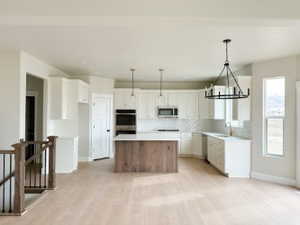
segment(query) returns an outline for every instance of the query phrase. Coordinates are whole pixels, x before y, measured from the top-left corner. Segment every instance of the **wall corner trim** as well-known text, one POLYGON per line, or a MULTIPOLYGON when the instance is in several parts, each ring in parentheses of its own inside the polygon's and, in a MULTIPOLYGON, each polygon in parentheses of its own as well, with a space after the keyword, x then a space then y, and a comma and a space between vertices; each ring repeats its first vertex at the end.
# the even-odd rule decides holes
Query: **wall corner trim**
POLYGON ((290 178, 274 176, 257 172, 253 171, 251 173, 251 177, 252 179, 256 179, 258 180, 270 182, 285 185, 292 186, 296 186, 296 179, 290 179, 290 178))

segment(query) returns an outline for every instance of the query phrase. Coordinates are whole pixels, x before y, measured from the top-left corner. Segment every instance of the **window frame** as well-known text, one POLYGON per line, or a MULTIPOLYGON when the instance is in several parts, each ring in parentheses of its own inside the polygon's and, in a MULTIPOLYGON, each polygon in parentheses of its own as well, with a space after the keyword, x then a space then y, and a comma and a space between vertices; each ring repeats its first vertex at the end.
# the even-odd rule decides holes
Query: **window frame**
POLYGON ((267 157, 280 158, 285 157, 286 151, 285 143, 286 141, 285 135, 286 135, 285 131, 286 119, 286 77, 284 76, 276 76, 272 77, 268 77, 263 79, 263 156, 267 157), (266 84, 268 80, 274 80, 277 79, 283 79, 284 83, 284 114, 281 116, 268 116, 266 112, 266 93, 267 87, 266 89, 266 84), (282 134, 283 132, 282 139, 283 139, 282 146, 282 154, 273 154, 268 152, 268 120, 270 119, 282 119, 283 127, 282 134))

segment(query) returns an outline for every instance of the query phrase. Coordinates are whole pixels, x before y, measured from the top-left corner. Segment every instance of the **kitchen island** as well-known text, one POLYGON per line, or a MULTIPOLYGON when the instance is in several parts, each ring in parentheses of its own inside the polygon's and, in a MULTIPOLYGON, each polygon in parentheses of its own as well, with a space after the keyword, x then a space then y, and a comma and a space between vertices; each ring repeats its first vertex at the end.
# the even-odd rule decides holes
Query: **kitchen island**
POLYGON ((115 163, 114 172, 150 172, 167 173, 171 173, 178 172, 177 159, 179 138, 174 137, 156 133, 144 133, 140 134, 127 134, 119 135, 114 138, 115 146, 115 163))

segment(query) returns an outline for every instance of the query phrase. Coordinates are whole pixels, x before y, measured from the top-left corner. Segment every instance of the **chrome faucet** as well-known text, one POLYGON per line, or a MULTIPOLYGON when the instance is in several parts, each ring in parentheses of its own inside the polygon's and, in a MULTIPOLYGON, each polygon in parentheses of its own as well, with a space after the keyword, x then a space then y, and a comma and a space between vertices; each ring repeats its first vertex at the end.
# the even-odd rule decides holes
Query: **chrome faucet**
POLYGON ((233 131, 232 126, 230 121, 228 121, 225 123, 225 127, 228 128, 228 134, 229 136, 233 136, 233 131))

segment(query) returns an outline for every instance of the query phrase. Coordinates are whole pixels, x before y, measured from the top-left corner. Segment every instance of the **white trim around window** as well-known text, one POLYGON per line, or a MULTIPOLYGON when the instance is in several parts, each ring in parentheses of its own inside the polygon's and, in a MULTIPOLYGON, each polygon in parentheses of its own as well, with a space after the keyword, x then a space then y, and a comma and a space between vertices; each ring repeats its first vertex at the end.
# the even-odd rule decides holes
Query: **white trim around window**
MULTIPOLYGON (((285 125, 286 117, 285 119, 286 112, 285 114, 286 104, 286 81, 285 77, 281 76, 279 77, 275 77, 265 78, 263 81, 263 155, 267 157, 280 157, 278 158, 284 157, 285 153, 285 125), (283 87, 279 88, 275 85, 268 87, 267 82, 281 79, 283 83, 283 87), (279 96, 283 96, 283 106, 276 106, 276 97, 281 97, 279 96), (273 93, 273 96, 266 96, 271 93, 273 93), (284 93, 279 93, 281 89, 284 93), (268 132, 273 132, 273 137, 272 135, 268 132), (272 150, 268 148, 272 145, 272 150), (272 127, 272 131, 268 130, 272 127), (272 88, 268 91, 267 88, 272 88), (272 105, 270 107, 270 101, 272 105), (273 138, 273 144, 271 142, 273 138), (270 121, 272 121, 272 125, 270 121)), ((280 81, 276 82, 280 85, 280 81)))

